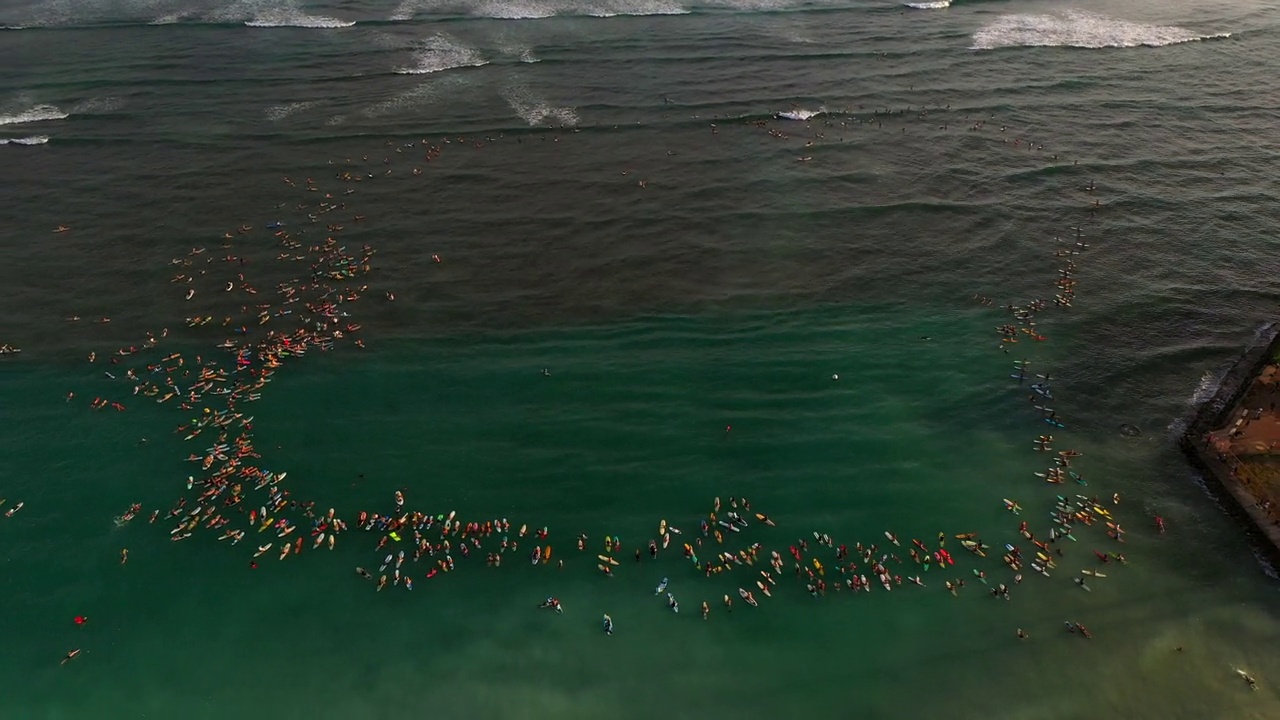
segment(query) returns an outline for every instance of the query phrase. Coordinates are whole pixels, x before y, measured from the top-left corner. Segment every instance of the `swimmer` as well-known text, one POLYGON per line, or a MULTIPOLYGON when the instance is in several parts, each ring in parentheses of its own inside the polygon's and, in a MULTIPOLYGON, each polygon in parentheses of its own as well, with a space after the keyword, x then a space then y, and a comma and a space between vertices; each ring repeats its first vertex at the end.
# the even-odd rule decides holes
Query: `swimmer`
POLYGON ((64 665, 68 662, 78 657, 81 653, 81 649, 74 649, 66 654, 62 660, 60 664, 64 665))
POLYGON ((121 550, 120 557, 120 564, 122 565, 127 563, 129 552, 127 548, 121 550))

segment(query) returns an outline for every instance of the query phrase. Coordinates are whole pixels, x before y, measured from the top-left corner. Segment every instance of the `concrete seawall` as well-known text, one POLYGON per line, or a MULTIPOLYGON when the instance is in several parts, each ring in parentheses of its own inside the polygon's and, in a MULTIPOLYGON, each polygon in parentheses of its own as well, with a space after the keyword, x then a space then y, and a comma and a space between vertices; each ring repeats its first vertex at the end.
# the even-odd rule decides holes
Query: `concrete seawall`
POLYGON ((1261 330, 1227 373, 1212 397, 1197 408, 1178 444, 1192 465, 1203 475, 1210 490, 1230 513, 1240 520, 1274 565, 1280 569, 1280 526, 1270 520, 1266 512, 1258 507, 1258 500, 1235 479, 1231 461, 1204 442, 1207 434, 1224 426, 1261 372, 1272 360, 1280 346, 1280 322, 1273 322, 1261 330))

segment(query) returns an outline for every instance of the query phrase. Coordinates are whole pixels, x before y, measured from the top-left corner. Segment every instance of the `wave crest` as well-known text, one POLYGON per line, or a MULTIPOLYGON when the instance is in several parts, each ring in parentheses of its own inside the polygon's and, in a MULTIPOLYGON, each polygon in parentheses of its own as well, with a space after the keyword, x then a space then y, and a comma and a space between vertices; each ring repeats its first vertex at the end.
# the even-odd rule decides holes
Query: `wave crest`
POLYGON ((821 115, 826 112, 825 108, 820 108, 816 110, 810 110, 798 108, 794 108, 787 111, 781 111, 776 113, 776 118, 797 121, 805 121, 821 115))
POLYGON ((404 21, 413 19, 419 11, 452 12, 467 16, 509 20, 543 19, 559 16, 581 16, 605 18, 623 16, 667 15, 687 14, 691 11, 676 0, 453 0, 442 3, 431 0, 402 0, 389 17, 393 21, 404 21))
POLYGON ((413 54, 415 65, 396 69, 395 73, 413 75, 434 73, 461 67, 476 67, 485 65, 489 62, 475 49, 466 45, 455 39, 443 34, 437 34, 423 42, 413 54))
POLYGON ((346 28, 354 26, 356 21, 345 21, 334 18, 322 16, 312 16, 299 12, 285 11, 265 14, 244 22, 245 26, 259 28, 290 27, 323 29, 346 28))
POLYGON ((972 49, 986 50, 1010 47, 1074 47, 1096 49, 1100 48, 1157 47, 1188 42, 1230 37, 1230 33, 1200 34, 1182 27, 1149 25, 1120 20, 1082 11, 1067 11, 1060 14, 1028 15, 1003 15, 974 33, 972 49))
POLYGON ((59 120, 69 118, 69 113, 64 112, 54 105, 40 104, 15 114, 8 114, 0 115, 0 126, 59 120))
POLYGON ((51 138, 46 135, 31 136, 16 138, 0 138, 0 145, 7 145, 12 144, 17 145, 30 146, 47 144, 51 138))

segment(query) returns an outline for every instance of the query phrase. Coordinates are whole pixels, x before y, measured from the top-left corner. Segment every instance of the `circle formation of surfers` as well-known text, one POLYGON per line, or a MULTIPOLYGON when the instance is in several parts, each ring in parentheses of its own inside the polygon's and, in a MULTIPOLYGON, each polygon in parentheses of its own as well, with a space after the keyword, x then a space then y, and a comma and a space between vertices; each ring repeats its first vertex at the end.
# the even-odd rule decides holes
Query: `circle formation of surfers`
MULTIPOLYGON (((328 351, 345 341, 364 347, 347 309, 370 290, 357 279, 372 270, 373 247, 349 248, 337 240, 346 224, 365 221, 340 199, 356 192, 356 185, 391 175, 391 154, 378 174, 347 158, 334 177, 347 187, 337 196, 309 177, 300 185, 286 176, 284 184, 319 197, 296 205, 310 227, 293 228, 278 220, 265 225, 277 243, 275 261, 299 270, 274 286, 275 302, 266 302, 245 275, 251 260, 233 249, 237 239, 255 240, 255 227, 243 224, 223 234, 221 257, 200 246, 171 261, 183 301, 209 296, 242 300, 238 313, 196 314, 185 318, 187 328, 215 328, 234 335, 217 346, 222 357, 173 353, 131 369, 120 366, 154 350, 169 334, 167 327, 107 356, 106 379, 131 383, 133 396, 175 406, 189 417, 174 430, 187 441, 210 437, 209 447, 186 458, 201 468, 186 477, 187 491, 165 514, 173 542, 187 540, 204 527, 234 547, 251 533, 275 532, 275 538, 255 545, 249 565, 271 552, 281 561, 324 547, 334 551, 339 535, 355 529, 375 535, 376 573, 358 566, 355 573, 381 590, 442 578, 483 555, 488 568, 501 568, 504 557, 527 551, 532 565, 552 565, 552 531, 547 527, 517 530, 504 518, 471 520, 405 508, 404 491, 395 492, 394 506, 343 517, 312 502, 297 501, 282 485, 288 474, 263 468, 252 440, 253 419, 242 407, 259 399, 278 368, 312 350, 328 351)), ((924 579, 935 566, 946 590, 955 597, 966 588, 966 576, 951 574, 957 563, 946 544, 952 538, 980 564, 992 548, 975 533, 939 534, 929 543, 913 538, 905 548, 896 534, 885 531, 886 544, 856 542, 850 547, 817 530, 778 551, 763 544, 776 523, 740 497, 722 508, 718 497, 708 513, 689 520, 698 527, 691 538, 662 520, 656 536, 627 546, 616 534, 603 538, 603 553, 592 556, 592 540, 581 532, 571 540, 602 577, 615 576, 630 552, 636 564, 656 561, 668 551, 672 536, 688 540, 675 548, 691 568, 690 577, 708 579, 734 573, 737 599, 755 608, 791 584, 817 599, 835 593, 926 587, 924 579), (762 536, 748 544, 743 532, 757 529, 762 536)), ((990 576, 1002 568, 970 568, 973 577, 995 598, 1011 600, 1011 587, 1022 583, 1024 565, 1045 578, 1065 556, 1061 541, 1077 541, 1076 528, 1105 522, 1109 539, 1123 543, 1123 532, 1097 497, 1058 495, 1048 535, 1037 537, 1025 521, 1017 532, 1030 546, 1003 542, 1003 561, 1011 573, 1007 583, 990 576)), ((806 147, 826 138, 826 129, 883 128, 885 122, 908 113, 927 121, 929 109, 873 112, 869 118, 822 116, 806 147)), ((1008 306, 1016 322, 997 327, 1005 353, 1022 335, 1044 342, 1033 317, 1048 305, 1039 299, 1023 307, 1008 306)), ((1074 297, 1074 257, 1087 247, 1077 230, 1074 245, 1062 245, 1055 254, 1064 260, 1053 305, 1069 308, 1074 297)), ((1051 483, 1086 483, 1070 466, 1079 451, 1058 451, 1052 468, 1036 475, 1051 483)), ((1053 400, 1047 373, 1031 384, 1033 404, 1050 428, 1066 428, 1055 411, 1043 404, 1053 400)), ((431 163, 453 139, 388 146, 398 155, 422 153, 422 163, 431 163)), ((654 593, 676 615, 680 605, 665 576, 654 593)), ((122 400, 99 396, 89 402, 91 409, 126 411, 122 400)), ((749 121, 779 141, 792 136, 764 120, 749 121)), ((1125 563, 1124 554, 1093 550, 1098 564, 1125 563)), ((144 512, 137 502, 115 519, 122 526, 144 512)), ((1089 592, 1084 577, 1105 578, 1097 569, 1084 568, 1074 584, 1089 592)), ((1038 452, 1052 452, 1054 437, 1045 433, 1033 443, 1038 452)), ((1067 620, 1066 629, 1085 638, 1093 637, 1085 625, 1067 620)), ((1014 363, 1019 384, 1028 379, 1029 360, 1014 363)), ((550 596, 540 606, 563 614, 561 599, 550 596)), ((489 142, 459 137, 455 145, 480 148, 489 142)), ((1012 146, 1043 151, 1044 146, 1015 139, 1012 146)), ((702 619, 710 618, 712 603, 703 599, 699 606, 702 619)), ((721 604, 731 612, 736 595, 724 593, 721 604)), ((602 628, 612 635, 613 617, 603 614, 602 628)), ((1018 515, 1022 506, 1006 498, 1005 508, 1018 515)), ((983 131, 987 120, 972 121, 969 131, 983 131)), ((566 552, 555 556, 555 568, 565 568, 566 552)), ((81 655, 78 648, 66 654, 63 664, 81 655)), ((148 520, 156 523, 162 511, 153 509, 148 520)), ((974 295, 982 305, 992 305, 990 298, 974 295)), ((24 505, 20 502, 5 514, 9 518, 24 505)), ((120 564, 128 562, 128 549, 121 550, 120 564)), ((410 176, 422 176, 422 167, 412 167, 410 176)))

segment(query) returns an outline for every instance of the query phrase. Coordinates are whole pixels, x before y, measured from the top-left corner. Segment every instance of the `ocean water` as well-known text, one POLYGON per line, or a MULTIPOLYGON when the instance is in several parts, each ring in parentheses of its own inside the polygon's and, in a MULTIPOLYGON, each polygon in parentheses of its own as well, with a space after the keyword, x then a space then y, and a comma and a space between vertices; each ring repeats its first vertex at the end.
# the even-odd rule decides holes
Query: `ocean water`
MULTIPOLYGON (((584 0, 325 3, 35 0, 0 7, 0 229, 1 341, 23 350, 1 358, 0 509, 24 508, 0 521, 2 718, 364 718, 398 712, 512 718, 750 717, 1271 718, 1280 713, 1276 576, 1173 448, 1180 424, 1277 305, 1273 218, 1275 7, 1253 3, 795 2, 788 0, 584 0), (270 537, 228 512, 249 537, 233 548, 208 529, 169 543, 176 503, 209 442, 173 431, 191 415, 134 394, 122 372, 173 352, 233 364, 220 345, 307 269, 309 243, 373 248, 371 272, 337 286, 362 298, 341 304, 363 342, 287 360, 247 413, 261 467, 288 473, 286 490, 354 522, 358 511, 392 512, 397 489, 409 508, 471 520, 509 518, 518 547, 492 569, 475 552, 428 580, 432 557, 405 563, 415 588, 376 590, 352 571, 382 564, 376 532, 343 532, 334 549, 250 558, 270 537), (978 559, 948 541, 956 566, 920 574, 925 585, 811 597, 792 573, 788 548, 816 532, 903 556, 892 572, 915 575, 907 540, 975 532, 994 547, 1020 543, 1019 522, 1046 536, 1055 494, 1096 493, 1128 532, 1121 547, 1099 527, 1078 527, 1048 579, 1027 570, 1007 602, 990 597, 972 571, 1013 584, 997 553, 978 559), (1051 431, 1010 373, 1019 358, 1053 377, 1056 449, 1074 448, 1088 487, 1044 484, 1034 438, 1051 431), (764 562, 705 578, 678 549, 689 541, 702 559, 754 543, 789 560, 770 598, 725 610, 719 598, 754 583, 764 562), (745 497, 776 521, 716 540, 697 531, 716 498, 745 497), (1035 298, 1050 301, 1035 320, 1046 341, 1002 344, 994 329, 1035 298), (549 528, 556 563, 530 565, 521 525, 549 528), (1072 307, 1053 306, 1054 281, 1080 233, 1072 307), (683 531, 657 559, 630 560, 665 520, 683 531), (1124 552, 1085 593, 1070 579, 1098 565, 1092 550, 1124 552), (614 578, 595 569, 607 534, 623 541, 614 578), (652 589, 665 576, 683 608, 673 614, 652 589), (267 225, 279 222, 303 244, 283 250, 267 225), (154 352, 110 358, 168 329, 154 352), (311 220, 325 192, 343 207, 311 220), (1065 620, 1088 625, 1092 641, 1064 631, 1065 620), (125 411, 89 409, 94 397, 123 403, 125 411), (563 615, 536 608, 548 595, 562 599, 563 615), (135 503, 144 511, 123 527, 112 521, 135 503), (952 598, 942 581, 964 577, 968 585, 952 598)), ((297 312, 249 332, 298 327, 297 312)), ((834 567, 833 551, 812 545, 806 555, 834 567)))

